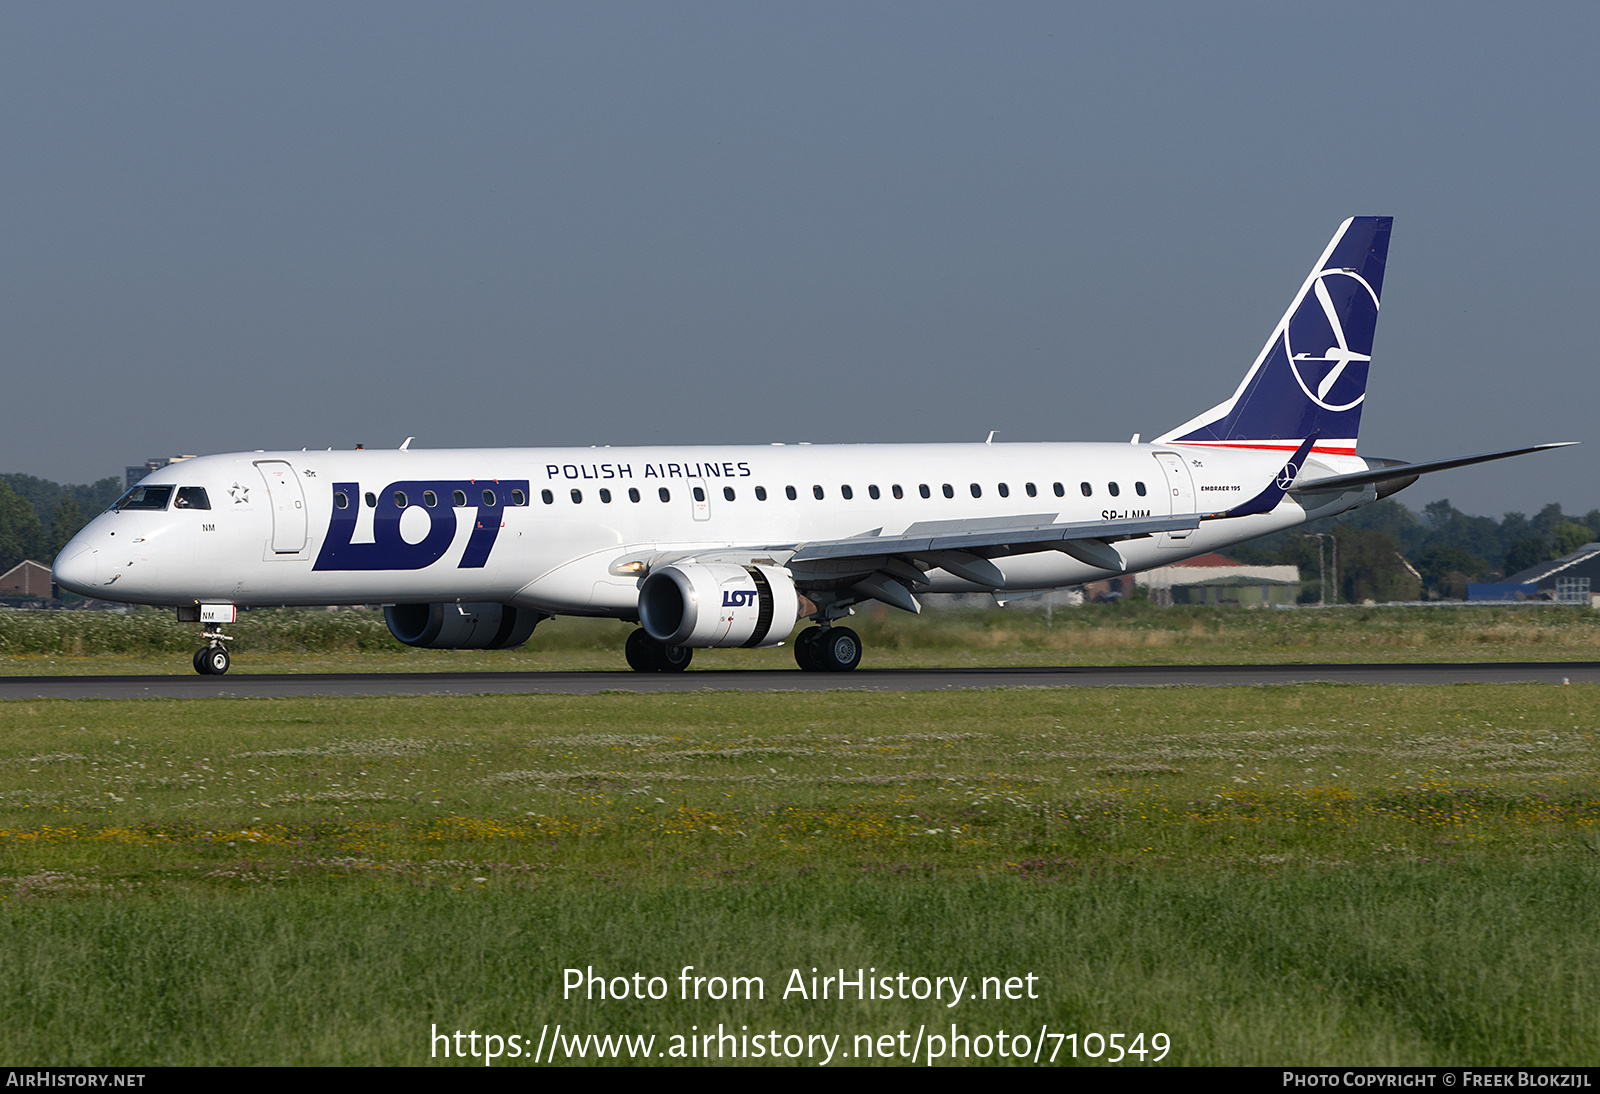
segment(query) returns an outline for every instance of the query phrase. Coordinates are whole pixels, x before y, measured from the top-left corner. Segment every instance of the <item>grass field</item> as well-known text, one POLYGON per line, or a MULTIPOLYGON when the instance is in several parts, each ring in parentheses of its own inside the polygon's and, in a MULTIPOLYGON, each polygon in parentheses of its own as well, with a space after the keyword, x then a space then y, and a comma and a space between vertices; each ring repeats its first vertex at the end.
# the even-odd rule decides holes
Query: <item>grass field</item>
MULTIPOLYGON (((1349 607, 1276 611, 1194 607, 1160 608, 1141 601, 1044 612, 1039 610, 931 610, 918 617, 885 609, 864 611, 849 622, 863 635, 867 668, 1415 661, 1600 660, 1600 612, 1560 606, 1480 607, 1349 607)), ((510 651, 436 651, 407 648, 392 640, 378 611, 267 610, 246 613, 230 628, 235 672, 350 672, 619 670, 625 667, 621 646, 633 627, 619 622, 563 618, 542 623, 527 646, 510 651)), ((172 613, 151 610, 122 614, 94 612, 0 612, 0 674, 193 673, 189 658, 199 643, 197 626, 177 623, 172 613)), ((696 650, 692 669, 795 668, 790 647, 767 650, 696 650)))
POLYGON ((1082 1064, 1087 1034, 1168 1035, 1170 1064, 1583 1064, 1600 1048, 1600 739, 1593 686, 1327 687, 793 695, 724 693, 341 700, 41 701, 0 703, 0 955, 0 1056, 19 1063, 430 1063, 431 1027, 537 1039, 548 1023, 572 1034, 656 1034, 658 1052, 695 1027, 843 1036, 838 1051, 899 1031, 1076 1033, 1082 1064), (1036 977, 1037 999, 940 1001, 782 998, 793 969, 936 977, 1036 977), (592 967, 606 976, 662 976, 664 1001, 562 998, 563 969, 592 967), (764 999, 680 1001, 678 975, 685 964, 706 975, 761 977, 764 999))

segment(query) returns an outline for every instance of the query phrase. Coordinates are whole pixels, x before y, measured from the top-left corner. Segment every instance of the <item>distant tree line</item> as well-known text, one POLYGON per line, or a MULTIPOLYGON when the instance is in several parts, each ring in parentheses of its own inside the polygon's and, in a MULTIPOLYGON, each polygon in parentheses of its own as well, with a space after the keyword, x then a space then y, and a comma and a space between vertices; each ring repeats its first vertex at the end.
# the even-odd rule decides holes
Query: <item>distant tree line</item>
MULTIPOLYGON (((1427 504, 1420 515, 1390 498, 1343 515, 1278 533, 1228 551, 1229 555, 1249 564, 1297 564, 1307 588, 1301 600, 1317 600, 1319 533, 1334 535, 1339 549, 1338 599, 1344 603, 1432 598, 1464 599, 1468 582, 1496 581, 1600 540, 1600 508, 1579 516, 1566 515, 1558 503, 1547 504, 1532 519, 1519 512, 1504 513, 1501 519, 1463 514, 1446 499, 1427 504)), ((1331 582, 1331 549, 1324 563, 1331 582)))
POLYGON ((111 505, 121 495, 123 483, 118 477, 108 477, 92 484, 60 484, 25 474, 0 474, 0 572, 8 570, 22 560, 31 558, 49 565, 64 546, 90 519, 111 505))

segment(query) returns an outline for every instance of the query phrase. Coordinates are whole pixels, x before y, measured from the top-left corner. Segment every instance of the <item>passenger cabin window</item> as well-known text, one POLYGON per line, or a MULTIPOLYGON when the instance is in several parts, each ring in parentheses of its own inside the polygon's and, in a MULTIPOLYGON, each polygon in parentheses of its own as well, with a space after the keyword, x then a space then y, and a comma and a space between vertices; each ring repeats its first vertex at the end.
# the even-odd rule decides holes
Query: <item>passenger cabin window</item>
POLYGON ((574 504, 581 504, 583 500, 583 496, 581 490, 577 489, 572 489, 570 492, 571 499, 574 504))
POLYGON ((841 485, 840 489, 843 500, 852 500, 853 496, 853 490, 851 486, 847 485, 841 485))
POLYGON ((921 484, 919 487, 920 498, 927 499, 931 497, 931 492, 930 487, 926 484, 921 484))
POLYGON ((793 501, 797 499, 797 492, 795 486, 785 486, 785 494, 788 500, 793 501))
POLYGON ((196 487, 180 487, 177 492, 174 508, 183 509, 207 510, 211 508, 207 494, 204 488, 196 487))
POLYGON ((1037 496, 1037 487, 1035 483, 1030 482, 1025 484, 1025 491, 1028 497, 1032 498, 1037 496))
POLYGON ((394 505, 401 510, 407 508, 409 504, 409 500, 405 492, 401 491, 395 491, 393 495, 394 505))
POLYGON ((723 487, 723 493, 724 499, 729 502, 735 501, 736 495, 735 490, 731 487, 723 487))
POLYGON ((658 495, 661 502, 666 503, 670 502, 670 492, 668 488, 662 487, 658 491, 658 495))
POLYGON ((599 500, 604 504, 610 504, 612 501, 612 495, 610 490, 606 488, 601 488, 598 492, 599 500))
POLYGON ((485 489, 482 493, 482 498, 484 506, 493 507, 496 505, 496 497, 493 491, 485 489))
POLYGON ((112 507, 112 511, 131 510, 165 510, 173 492, 173 487, 169 485, 159 486, 146 486, 141 485, 133 488, 123 495, 112 507))
POLYGON ((349 504, 349 499, 347 494, 342 491, 336 491, 333 496, 333 500, 336 508, 341 509, 347 508, 349 504))
POLYGON ((982 494, 982 490, 981 485, 973 482, 970 486, 970 491, 973 498, 981 498, 982 494))
POLYGON ((757 486, 755 489, 755 496, 758 501, 763 501, 767 500, 767 492, 765 486, 757 486))
MULTIPOLYGON (((511 504, 515 506, 522 506, 526 505, 526 496, 522 490, 518 489, 512 491, 511 498, 511 504)), ((426 501, 429 506, 433 505, 434 501, 426 501)), ((431 491, 425 498, 431 496, 431 491)))
POLYGON ((823 488, 819 485, 813 485, 813 496, 818 500, 823 500, 825 496, 823 488))
POLYGON ((951 484, 945 483, 942 487, 943 495, 948 499, 953 498, 954 494, 954 490, 951 484))
POLYGON ((544 504, 549 505, 553 504, 553 492, 548 489, 543 489, 541 492, 541 499, 544 504))
POLYGON ((1116 497, 1120 495, 1120 486, 1115 482, 1110 482, 1108 485, 1108 492, 1112 497, 1116 497))
MULTIPOLYGON (((459 490, 452 491, 452 505, 455 507, 465 507, 467 503, 466 492, 459 490)), ((547 505, 550 500, 550 493, 547 489, 544 493, 547 505)))
POLYGON ((367 508, 376 508, 376 493, 368 491, 364 495, 364 501, 367 508))
POLYGON ((423 492, 423 502, 426 507, 436 507, 438 500, 437 495, 434 491, 428 490, 423 492))
POLYGON ((898 484, 896 484, 891 487, 891 492, 893 497, 898 500, 903 499, 904 495, 903 488, 898 484))
POLYGON ((1004 498, 1009 497, 1009 486, 1005 483, 999 483, 997 489, 1000 497, 1004 498))
POLYGON ((1139 496, 1146 496, 1147 491, 1146 484, 1141 481, 1136 481, 1134 485, 1135 485, 1136 494, 1139 496))
POLYGON ((1065 493, 1064 484, 1060 482, 1055 482, 1053 485, 1053 491, 1056 497, 1063 497, 1065 493))
POLYGON ((641 495, 638 489, 630 487, 628 491, 629 500, 633 503, 637 503, 641 501, 641 495))
POLYGON ((873 500, 877 500, 881 497, 879 487, 876 485, 869 485, 868 489, 869 497, 873 500))
POLYGON ((692 493, 694 501, 702 503, 706 501, 706 495, 704 489, 699 486, 692 487, 692 493))
POLYGON ((1080 489, 1083 496, 1088 497, 1092 496, 1092 487, 1090 483, 1086 482, 1082 482, 1080 485, 1080 489))

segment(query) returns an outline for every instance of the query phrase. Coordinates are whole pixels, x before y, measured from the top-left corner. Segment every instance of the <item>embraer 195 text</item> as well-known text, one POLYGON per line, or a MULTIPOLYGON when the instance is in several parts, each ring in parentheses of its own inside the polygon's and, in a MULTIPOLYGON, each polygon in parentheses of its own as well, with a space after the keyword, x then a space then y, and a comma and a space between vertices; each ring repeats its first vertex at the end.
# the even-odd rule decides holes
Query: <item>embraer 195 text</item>
POLYGON ((682 671, 695 648, 779 646, 802 618, 814 622, 793 643, 797 663, 807 671, 849 671, 861 660, 860 638, 840 622, 859 601, 875 600, 915 613, 920 592, 993 592, 1005 600, 1157 567, 1358 507, 1403 489, 1421 474, 1559 445, 1417 463, 1355 455, 1393 219, 1358 216, 1340 226, 1231 398, 1147 443, 1045 443, 440 450, 255 452, 195 458, 155 471, 81 531, 54 562, 59 586, 98 599, 169 606, 204 629, 195 669, 219 675, 230 665, 221 630, 241 606, 384 603, 388 626, 399 641, 426 648, 509 648, 527 641, 539 621, 560 614, 638 621, 625 651, 638 671, 682 671))

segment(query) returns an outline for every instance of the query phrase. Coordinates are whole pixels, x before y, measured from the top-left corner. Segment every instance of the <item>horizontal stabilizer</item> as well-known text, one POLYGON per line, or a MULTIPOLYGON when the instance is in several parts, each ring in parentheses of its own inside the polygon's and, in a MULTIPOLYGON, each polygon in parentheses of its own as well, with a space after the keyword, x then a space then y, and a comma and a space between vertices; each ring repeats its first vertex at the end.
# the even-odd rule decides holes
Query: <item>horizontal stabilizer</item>
POLYGON ((1515 449, 1443 460, 1407 464, 1402 463, 1361 472, 1319 478, 1296 483, 1286 491, 1295 495, 1332 490, 1339 490, 1405 478, 1414 478, 1422 474, 1456 468, 1540 451, 1564 448, 1581 442, 1553 442, 1515 449))

